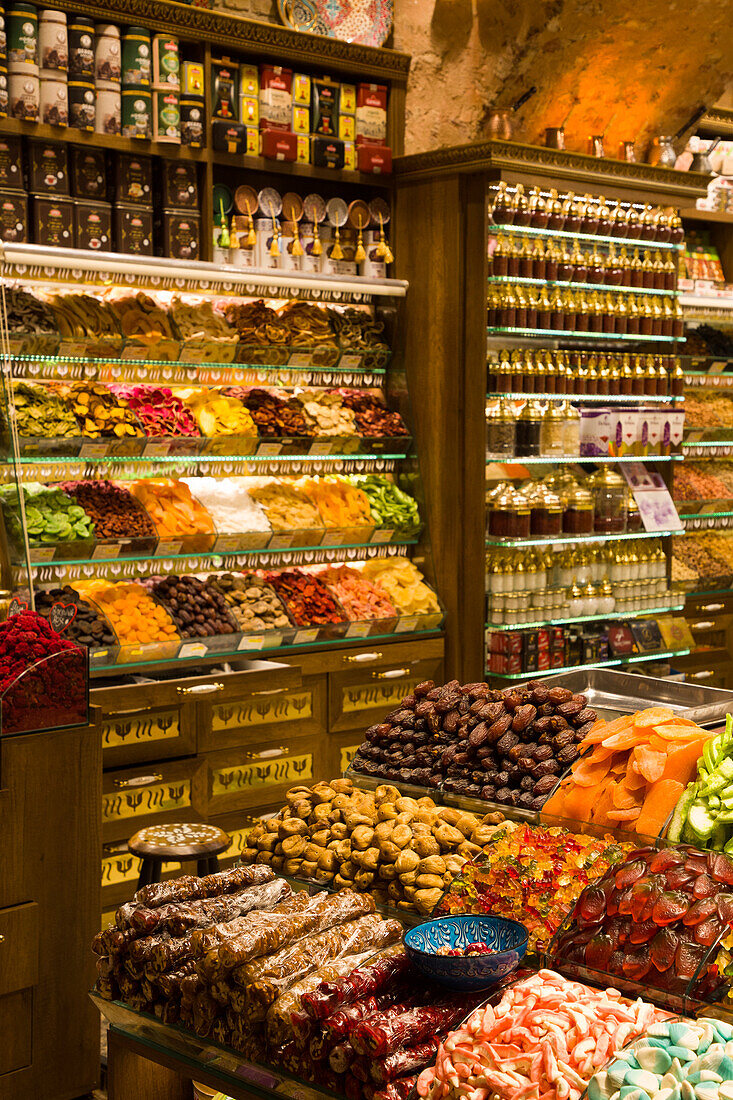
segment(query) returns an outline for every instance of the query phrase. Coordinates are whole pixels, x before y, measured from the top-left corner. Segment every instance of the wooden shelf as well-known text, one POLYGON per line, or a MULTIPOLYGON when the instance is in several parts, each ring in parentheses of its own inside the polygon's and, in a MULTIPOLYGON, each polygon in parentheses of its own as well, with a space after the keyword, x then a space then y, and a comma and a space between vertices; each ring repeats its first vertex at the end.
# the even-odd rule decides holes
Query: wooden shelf
POLYGON ((718 224, 733 225, 733 212, 713 211, 700 210, 695 208, 689 208, 681 211, 682 218, 687 221, 704 222, 710 222, 718 224))

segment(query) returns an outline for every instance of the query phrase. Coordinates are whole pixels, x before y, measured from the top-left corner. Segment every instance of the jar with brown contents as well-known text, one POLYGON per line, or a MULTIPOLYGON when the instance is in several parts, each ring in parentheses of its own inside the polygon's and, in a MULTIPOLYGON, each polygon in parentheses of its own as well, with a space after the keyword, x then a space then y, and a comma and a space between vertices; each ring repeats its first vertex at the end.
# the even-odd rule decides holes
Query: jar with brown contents
POLYGON ((570 534, 589 534, 593 532, 594 526, 594 502, 592 494, 587 490, 581 487, 576 487, 568 492, 565 501, 565 510, 563 516, 563 532, 570 534))

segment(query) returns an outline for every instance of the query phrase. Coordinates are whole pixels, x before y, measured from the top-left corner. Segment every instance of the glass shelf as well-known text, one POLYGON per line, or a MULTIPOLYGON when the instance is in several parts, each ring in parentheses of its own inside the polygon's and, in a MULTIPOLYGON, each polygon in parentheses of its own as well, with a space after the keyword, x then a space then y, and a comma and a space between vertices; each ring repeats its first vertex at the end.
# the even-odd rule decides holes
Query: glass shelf
POLYGON ((596 283, 539 279, 531 277, 511 276, 501 276, 491 275, 487 281, 491 284, 511 284, 533 286, 543 286, 585 290, 596 290, 614 293, 630 293, 637 295, 675 296, 678 292, 674 290, 632 287, 625 285, 613 285, 605 283, 596 283))
POLYGON ((592 403, 630 405, 631 404, 642 406, 649 404, 668 404, 685 402, 684 396, 662 395, 603 395, 595 394, 591 395, 534 393, 530 394, 518 391, 502 392, 487 392, 486 396, 487 400, 497 400, 502 397, 512 400, 534 400, 567 402, 580 405, 592 403))
POLYGON ((606 621, 607 620, 633 620, 654 615, 661 615, 685 609, 683 603, 670 606, 649 608, 630 611, 605 613, 569 618, 561 618, 513 624, 503 624, 485 623, 485 630, 504 632, 563 625, 574 623, 606 621))
POLYGON ((575 239, 582 241, 594 242, 624 246, 640 247, 651 250, 669 250, 680 251, 684 245, 667 242, 661 242, 617 236, 600 236, 602 235, 517 225, 513 224, 498 225, 491 223, 488 227, 488 236, 493 236, 500 232, 512 233, 520 235, 553 238, 575 239))
POLYGON ((484 675, 488 678, 510 680, 524 680, 595 668, 601 668, 618 667, 624 665, 684 656, 689 654, 691 650, 687 648, 675 651, 668 650, 641 654, 600 662, 546 669, 529 672, 500 674, 485 670, 484 675))
POLYGON ((706 512, 687 514, 679 514, 679 518, 687 524, 686 530, 700 530, 708 528, 727 528, 732 525, 729 523, 718 523, 719 520, 729 520, 733 519, 733 509, 728 511, 706 512))
POLYGON ((672 336, 652 335, 582 332, 575 330, 531 329, 524 328, 489 326, 486 331, 489 336, 498 335, 511 335, 527 338, 554 338, 581 341, 631 342, 664 343, 676 343, 680 338, 672 336))
MULTIPOLYGON (((682 445, 683 449, 706 448, 720 447, 729 449, 733 448, 733 439, 719 439, 717 440, 683 440, 682 445)), ((700 431, 701 429, 690 429, 700 431)))
POLYGON ((530 536, 515 538, 502 537, 487 535, 485 541, 486 546, 497 546, 507 548, 541 545, 560 546, 564 545, 587 544, 659 538, 685 534, 684 528, 674 530, 668 529, 656 531, 580 534, 582 535, 565 534, 558 536, 530 536))
POLYGON ((561 456, 516 456, 508 458, 486 458, 486 464, 521 465, 533 465, 580 464, 633 463, 653 463, 673 461, 681 461, 686 457, 681 454, 672 454, 670 455, 635 455, 613 456, 575 456, 571 455, 561 456))

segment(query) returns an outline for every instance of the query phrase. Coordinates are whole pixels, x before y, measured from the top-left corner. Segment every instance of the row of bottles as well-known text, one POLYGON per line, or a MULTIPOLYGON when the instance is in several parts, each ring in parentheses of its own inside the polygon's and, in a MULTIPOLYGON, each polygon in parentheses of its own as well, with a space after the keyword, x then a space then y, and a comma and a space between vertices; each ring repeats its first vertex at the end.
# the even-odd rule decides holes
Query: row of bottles
POLYGON ((502 349, 487 364, 487 389, 489 393, 504 393, 612 396, 683 396, 684 376, 679 358, 655 354, 600 354, 583 350, 572 350, 502 349))
POLYGON ((682 309, 677 300, 625 293, 541 288, 534 292, 532 287, 491 285, 487 296, 488 324, 490 329, 519 329, 523 330, 646 336, 682 337, 684 329, 682 309))
POLYGON ((678 270, 676 255, 668 252, 665 259, 659 250, 644 249, 642 258, 638 246, 630 256, 626 246, 621 246, 618 253, 612 243, 606 253, 599 252, 597 245, 583 252, 577 239, 571 243, 500 234, 489 240, 489 275, 495 277, 511 277, 558 282, 563 282, 673 291, 676 287, 678 270))
POLYGON ((534 186, 527 195, 522 183, 511 189, 504 181, 497 186, 491 207, 492 221, 497 225, 528 227, 573 233, 579 233, 678 244, 682 241, 684 232, 678 211, 665 211, 648 205, 607 202, 604 197, 587 194, 579 198, 571 191, 560 195, 556 189, 545 192, 534 186))

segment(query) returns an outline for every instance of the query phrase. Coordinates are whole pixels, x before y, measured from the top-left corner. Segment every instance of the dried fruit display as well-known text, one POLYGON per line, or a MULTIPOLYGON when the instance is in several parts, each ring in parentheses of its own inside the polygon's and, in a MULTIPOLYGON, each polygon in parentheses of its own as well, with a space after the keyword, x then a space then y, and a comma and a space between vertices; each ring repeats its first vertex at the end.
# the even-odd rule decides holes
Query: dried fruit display
POLYGON ((319 578, 331 589, 351 621, 361 622, 374 619, 397 617, 397 612, 385 594, 375 585, 364 578, 357 569, 345 566, 327 568, 318 573, 319 578))
POLYGON ((674 561, 680 562, 698 578, 702 581, 714 585, 733 576, 733 533, 709 531, 698 533, 689 533, 682 538, 672 538, 674 561))
MULTIPOLYGON (((13 379, 12 386, 18 435, 23 438, 71 438, 80 436, 79 425, 68 403, 57 390, 50 386, 28 381, 13 379)), ((2 416, 5 423, 5 414, 3 410, 2 416)))
POLYGON ((358 435, 354 413, 344 405, 342 398, 338 393, 309 389, 297 394, 308 420, 314 425, 318 436, 335 437, 352 437, 358 435))
POLYGON ((58 391, 70 404, 79 422, 81 433, 85 438, 99 439, 106 438, 145 437, 145 432, 123 396, 115 396, 108 387, 100 384, 75 382, 57 386, 58 391))
POLYGON ((530 933, 528 950, 539 953, 545 949, 584 887, 600 878, 609 868, 621 862, 633 846, 629 843, 619 843, 610 835, 602 839, 561 828, 506 822, 484 848, 484 852, 466 865, 447 890, 433 912, 433 916, 464 913, 486 913, 508 918, 523 923, 530 933))
POLYGON ((110 539, 115 540, 123 538, 155 537, 155 528, 146 511, 127 489, 110 481, 72 481, 60 483, 59 488, 70 495, 92 520, 95 526, 95 534, 98 539, 110 539))
POLYGON ((408 558, 388 557, 370 559, 364 564, 363 571, 364 575, 386 593, 401 615, 418 615, 429 614, 441 611, 436 594, 426 583, 423 575, 408 558))
POLYGON ((247 489, 250 496, 261 508, 274 532, 284 532, 323 527, 323 522, 317 507, 300 486, 290 479, 269 479, 264 477, 247 479, 247 489))
MULTIPOLYGON (((25 524, 29 545, 33 547, 93 539, 96 526, 91 516, 62 489, 33 482, 21 484, 25 513, 25 524)), ((23 547, 23 527, 20 515, 19 489, 14 484, 0 486, 0 504, 9 537, 17 547, 23 547)))
POLYGON ((564 978, 550 970, 542 970, 506 990, 497 1004, 479 1007, 458 1030, 449 1034, 439 1047, 435 1066, 424 1070, 418 1078, 417 1093, 426 1100, 489 1100, 493 1097, 539 1096, 545 1100, 579 1100, 598 1065, 632 1038, 642 1034, 668 1015, 640 999, 629 1005, 615 989, 598 990, 564 978))
POLYGON ((210 575, 207 579, 207 586, 213 588, 222 594, 241 631, 248 633, 263 630, 273 630, 290 626, 290 621, 275 591, 260 578, 252 574, 238 574, 226 573, 210 575))
POLYGON ((353 411, 358 433, 366 437, 383 437, 406 436, 409 432, 399 413, 390 411, 378 394, 362 390, 341 390, 340 392, 345 406, 353 411))
POLYGON ((176 389, 175 394, 191 411, 202 434, 207 437, 226 435, 257 436, 257 429, 249 411, 240 399, 225 395, 221 390, 199 387, 186 389, 176 389))
POLYGON ((53 334, 57 332, 57 328, 54 314, 47 304, 20 287, 6 286, 5 292, 8 329, 11 334, 37 334, 42 333, 53 334))
POLYGON ((237 632, 237 624, 220 592, 195 576, 187 575, 171 575, 163 577, 149 577, 142 582, 144 587, 165 607, 183 638, 212 637, 237 632))
POLYGON ((437 688, 432 680, 419 684, 384 721, 369 728, 351 766, 354 771, 371 776, 415 784, 536 811, 544 806, 560 775, 579 757, 578 745, 589 732, 596 717, 583 695, 574 695, 569 689, 558 687, 549 688, 536 680, 515 688, 495 690, 485 683, 461 684, 455 680, 437 688))
POLYGON ((143 586, 137 583, 123 582, 110 583, 103 580, 76 582, 74 586, 82 598, 97 606, 111 624, 122 646, 141 645, 159 642, 175 642, 181 640, 173 621, 166 609, 154 601, 143 586))
POLYGON ((285 399, 273 391, 262 388, 253 388, 231 387, 224 390, 225 394, 242 400, 248 409, 257 427, 258 434, 264 438, 303 437, 311 437, 316 434, 314 428, 305 415, 303 407, 296 397, 289 395, 285 399))
POLYGON ((126 401, 139 420, 148 436, 156 437, 171 436, 187 436, 197 437, 201 434, 192 414, 179 398, 174 395, 170 388, 148 384, 138 385, 112 385, 112 392, 122 400, 126 401))
POLYGON ((177 480, 161 478, 157 479, 142 479, 128 483, 129 491, 143 506, 154 523, 159 539, 172 539, 186 537, 195 539, 189 549, 206 550, 212 547, 216 532, 212 518, 202 503, 193 497, 187 483, 177 480))
POLYGON ((727 484, 716 472, 716 464, 694 463, 687 466, 682 466, 674 471, 674 497, 676 501, 682 502, 701 499, 724 499, 731 495, 732 488, 731 484, 727 484))
POLYGON ((697 764, 697 773, 680 797, 666 833, 666 839, 675 843, 681 840, 706 848, 729 851, 733 850, 733 716, 727 715, 725 730, 709 736, 702 749, 702 754, 697 764))
POLYGON ((371 509, 368 499, 361 489, 337 477, 329 476, 319 477, 302 477, 298 482, 298 487, 316 507, 326 527, 341 528, 372 528, 371 509))
POLYGON ((38 296, 49 306, 54 318, 54 331, 60 333, 62 337, 72 339, 83 339, 89 337, 119 337, 121 330, 118 321, 118 316, 105 299, 86 293, 69 292, 70 293, 45 293, 38 296))
POLYGON ((192 477, 181 479, 189 488, 192 494, 206 509, 211 516, 219 533, 235 534, 252 531, 259 532, 270 532, 271 528, 263 508, 250 496, 249 487, 260 482, 249 478, 232 476, 217 479, 213 477, 192 477))
POLYGON ((674 1020, 653 1023, 644 1036, 636 1040, 613 1060, 595 1074, 588 1085, 588 1100, 618 1100, 639 1090, 656 1100, 677 1095, 689 1097, 693 1095, 701 1100, 727 1100, 733 1093, 733 1062, 730 1057, 732 1051, 733 1027, 724 1020, 703 1018, 674 1020))
POLYGON ((366 495, 370 504, 372 521, 379 527, 390 527, 405 533, 419 529, 420 519, 418 504, 414 498, 402 490, 385 474, 349 475, 348 480, 357 485, 366 495))
POLYGON ((721 852, 703 852, 685 845, 666 849, 641 848, 631 852, 624 863, 612 869, 581 893, 572 915, 554 939, 547 958, 568 973, 577 966, 608 975, 623 989, 623 982, 640 983, 678 999, 688 995, 699 1001, 719 1000, 727 982, 710 951, 733 923, 733 859, 721 852))
POLYGON ((348 778, 294 788, 286 794, 287 805, 275 817, 251 830, 242 858, 245 863, 266 863, 285 874, 318 881, 337 889, 352 888, 371 893, 377 903, 395 905, 400 909, 429 914, 454 876, 490 842, 503 815, 496 813, 481 816, 452 808, 440 808, 428 796, 418 800, 402 797, 396 788, 383 784, 375 792, 356 789, 348 778))
POLYGON ((328 588, 317 576, 296 570, 263 573, 264 579, 273 587, 284 604, 294 624, 299 627, 334 624, 345 621, 345 614, 335 601, 328 588))
POLYGON ((117 644, 117 640, 108 622, 95 607, 80 598, 78 593, 69 584, 62 587, 35 591, 35 605, 37 613, 48 619, 54 604, 60 603, 66 606, 74 604, 76 611, 75 617, 63 632, 64 638, 89 648, 104 646, 113 646, 117 644))
POLYGON ((601 719, 590 730, 579 746, 583 755, 573 766, 545 806, 545 812, 578 821, 590 821, 597 825, 616 827, 654 838, 660 834, 686 785, 693 776, 709 733, 690 720, 679 716, 668 707, 653 707, 607 722, 601 719))
POLYGON ((733 399, 724 393, 686 389, 685 394, 685 427, 691 429, 733 428, 733 399))
POLYGON ((179 335, 190 344, 214 342, 236 344, 238 335, 230 328, 222 314, 210 301, 192 296, 173 296, 170 305, 170 315, 179 335))
POLYGON ((68 725, 87 724, 87 679, 86 656, 78 645, 60 636, 41 615, 25 609, 0 624, 0 669, 1 725, 3 734, 68 725))

